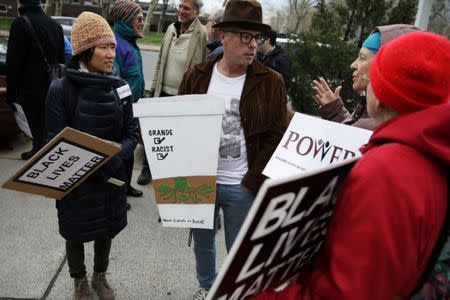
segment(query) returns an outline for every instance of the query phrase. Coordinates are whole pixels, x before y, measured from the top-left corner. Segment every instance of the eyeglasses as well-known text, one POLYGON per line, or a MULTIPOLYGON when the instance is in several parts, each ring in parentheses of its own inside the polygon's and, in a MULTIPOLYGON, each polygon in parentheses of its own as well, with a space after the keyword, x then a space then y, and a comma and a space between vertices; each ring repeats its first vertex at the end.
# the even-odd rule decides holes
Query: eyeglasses
POLYGON ((248 32, 229 31, 225 31, 228 32, 235 33, 240 35, 240 37, 241 43, 246 45, 250 43, 251 43, 252 39, 255 39, 255 41, 258 45, 262 44, 265 40, 265 38, 263 35, 259 34, 254 35, 248 32))
POLYGON ((140 16, 134 19, 139 22, 143 22, 145 20, 144 17, 140 16))

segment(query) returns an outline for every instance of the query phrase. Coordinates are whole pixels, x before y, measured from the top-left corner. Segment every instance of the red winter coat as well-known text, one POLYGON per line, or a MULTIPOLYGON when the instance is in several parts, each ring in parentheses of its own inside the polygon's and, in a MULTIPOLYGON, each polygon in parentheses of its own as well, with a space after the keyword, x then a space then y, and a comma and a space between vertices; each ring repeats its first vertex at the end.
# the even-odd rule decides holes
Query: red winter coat
POLYGON ((364 155, 350 172, 340 192, 324 245, 317 255, 311 270, 302 275, 299 283, 291 285, 279 293, 267 293, 259 295, 257 299, 380 299, 407 298, 417 286, 429 261, 443 224, 447 210, 448 194, 447 176, 450 163, 450 104, 445 104, 414 113, 399 116, 383 124, 376 129, 367 146, 361 149, 364 155))

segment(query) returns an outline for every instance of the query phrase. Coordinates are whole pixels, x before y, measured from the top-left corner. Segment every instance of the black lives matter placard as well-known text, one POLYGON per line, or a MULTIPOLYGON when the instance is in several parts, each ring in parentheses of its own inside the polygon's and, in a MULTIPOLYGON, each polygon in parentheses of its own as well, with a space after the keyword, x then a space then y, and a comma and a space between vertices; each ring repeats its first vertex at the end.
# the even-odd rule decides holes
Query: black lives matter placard
POLYGON ((268 180, 264 183, 259 192, 244 224, 209 294, 207 299, 233 300, 242 299, 247 299, 263 291, 272 290, 296 279, 312 259, 322 245, 329 221, 334 207, 336 191, 343 179, 357 159, 353 159, 348 161, 324 168, 320 170, 284 179, 268 180))
POLYGON ((26 165, 19 170, 14 176, 5 183, 2 187, 15 190, 41 195, 52 198, 60 199, 83 181, 120 150, 120 146, 68 127, 50 141, 47 145, 29 160, 26 165))

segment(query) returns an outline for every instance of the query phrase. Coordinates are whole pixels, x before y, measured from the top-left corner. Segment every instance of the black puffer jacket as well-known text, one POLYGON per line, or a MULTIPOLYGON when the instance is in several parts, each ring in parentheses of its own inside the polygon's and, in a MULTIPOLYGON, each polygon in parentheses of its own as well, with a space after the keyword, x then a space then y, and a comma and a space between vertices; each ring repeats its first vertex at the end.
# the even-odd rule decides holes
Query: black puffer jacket
POLYGON ((50 83, 47 70, 48 70, 38 46, 34 39, 29 27, 22 16, 27 16, 32 24, 35 32, 47 59, 50 64, 64 63, 64 40, 62 27, 51 18, 45 14, 40 6, 24 6, 19 8, 20 17, 16 18, 11 25, 8 43, 8 48, 6 61, 7 67, 7 99, 11 102, 16 102, 17 100, 30 102, 25 104, 30 106, 36 113, 44 110, 45 99, 50 83))
POLYGON ((280 73, 283 77, 286 87, 287 87, 289 82, 291 78, 292 68, 292 62, 288 56, 280 46, 276 44, 275 47, 269 54, 265 55, 258 53, 257 59, 265 66, 275 71, 280 73))
POLYGON ((85 242, 104 237, 113 237, 121 231, 127 224, 126 201, 126 185, 118 187, 104 181, 109 177, 113 177, 123 181, 126 181, 125 161, 132 155, 138 141, 138 121, 133 117, 132 106, 132 95, 121 100, 116 92, 117 88, 126 84, 123 80, 116 77, 77 71, 68 68, 65 75, 72 85, 76 102, 72 113, 66 112, 65 105, 62 79, 53 81, 47 96, 47 106, 46 116, 49 139, 57 134, 66 126, 70 126, 76 129, 101 138, 117 142, 122 145, 122 150, 95 174, 90 177, 66 197, 57 202, 59 226, 60 233, 66 240, 81 241, 85 242), (69 118, 73 120, 72 124, 68 124, 69 118))

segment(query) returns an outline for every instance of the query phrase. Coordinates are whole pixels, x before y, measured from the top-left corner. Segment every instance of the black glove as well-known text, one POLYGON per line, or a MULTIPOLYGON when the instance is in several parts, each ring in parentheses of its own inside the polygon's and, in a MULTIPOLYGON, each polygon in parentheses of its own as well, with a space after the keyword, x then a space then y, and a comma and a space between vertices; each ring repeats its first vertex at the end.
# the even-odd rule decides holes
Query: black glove
POLYGON ((106 182, 109 178, 114 177, 114 176, 118 171, 122 165, 123 161, 121 158, 116 155, 113 157, 105 164, 98 170, 92 176, 94 180, 102 182, 106 182))

